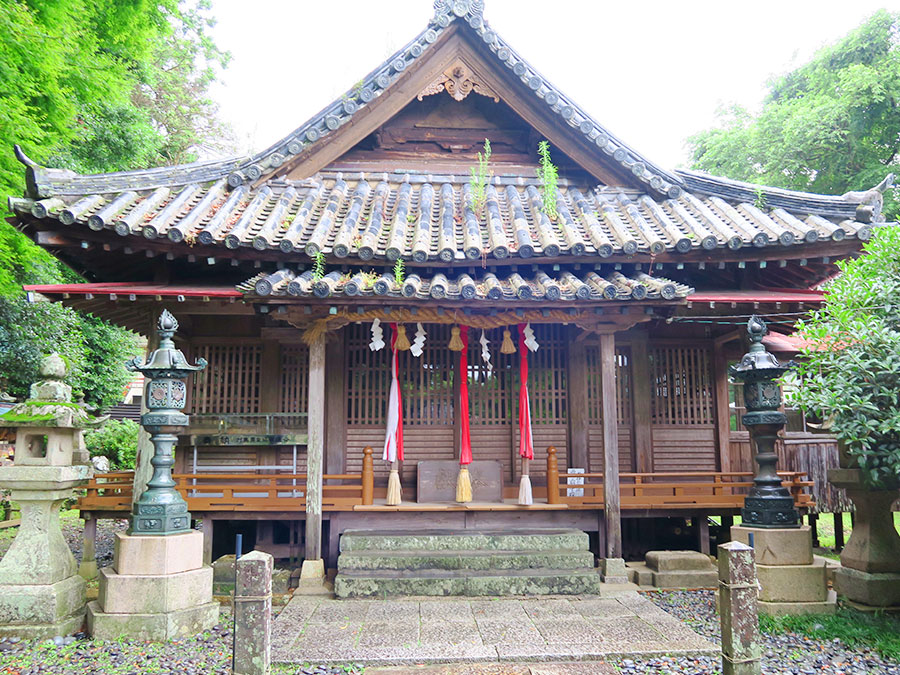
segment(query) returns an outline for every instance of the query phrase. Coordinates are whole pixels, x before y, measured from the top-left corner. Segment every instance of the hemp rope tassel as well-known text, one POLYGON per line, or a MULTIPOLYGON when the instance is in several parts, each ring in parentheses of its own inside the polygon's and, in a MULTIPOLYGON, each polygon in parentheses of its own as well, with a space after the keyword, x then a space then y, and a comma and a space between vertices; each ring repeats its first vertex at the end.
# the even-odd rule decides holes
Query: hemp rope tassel
POLYGON ((402 500, 402 493, 398 467, 400 463, 395 459, 391 464, 387 489, 386 504, 392 506, 401 504, 402 500))
POLYGON ((400 351, 406 351, 410 349, 411 345, 406 333, 406 329, 404 325, 397 325, 397 332, 396 349, 400 351))
POLYGON ((460 330, 459 326, 453 326, 451 330, 451 338, 448 347, 451 351, 460 352, 463 350, 464 346, 462 340, 460 336, 460 330))
POLYGON ((461 503, 466 503, 471 502, 473 498, 471 480, 467 465, 461 465, 458 475, 456 489, 456 502, 461 503))
POLYGON ((522 456, 521 469, 521 474, 518 497, 518 505, 533 505, 533 500, 532 487, 529 474, 530 464, 530 460, 522 456))
POLYGON ((502 344, 500 350, 501 354, 512 354, 516 353, 516 348, 511 338, 511 334, 510 330, 506 329, 503 332, 503 337, 502 344))

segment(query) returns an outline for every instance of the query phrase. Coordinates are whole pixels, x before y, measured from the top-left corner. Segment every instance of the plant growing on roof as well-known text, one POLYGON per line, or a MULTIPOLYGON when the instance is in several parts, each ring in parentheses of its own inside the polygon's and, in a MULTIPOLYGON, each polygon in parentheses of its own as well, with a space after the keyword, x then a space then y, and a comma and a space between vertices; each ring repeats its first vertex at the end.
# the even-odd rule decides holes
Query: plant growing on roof
POLYGON ((486 203, 486 190, 490 179, 492 175, 489 164, 491 156, 491 147, 489 139, 485 138, 483 152, 477 153, 477 166, 470 167, 470 178, 469 183, 471 194, 471 202, 470 206, 475 213, 480 215, 486 203))
POLYGON ((404 261, 398 257, 393 268, 394 277, 395 281, 398 286, 402 286, 405 280, 405 265, 404 261))
POLYGON ((767 201, 765 193, 761 187, 757 187, 755 191, 756 198, 754 204, 755 207, 761 210, 766 210, 767 206, 767 201))
POLYGON ((551 160, 548 140, 539 141, 538 150, 540 165, 537 171, 538 177, 541 184, 541 188, 544 213, 549 217, 551 221, 556 221, 558 217, 556 202, 557 196, 558 170, 551 160))
POLYGON ((321 279, 325 276, 325 255, 320 251, 315 253, 313 261, 313 281, 317 281, 321 279))
POLYGON ((799 385, 791 397, 806 411, 816 413, 831 422, 831 430, 844 445, 849 456, 862 471, 871 488, 896 489, 900 486, 900 312, 900 228, 884 227, 877 230, 859 258, 836 262, 842 273, 828 284, 824 305, 796 324, 799 334, 806 342, 798 369, 799 385))

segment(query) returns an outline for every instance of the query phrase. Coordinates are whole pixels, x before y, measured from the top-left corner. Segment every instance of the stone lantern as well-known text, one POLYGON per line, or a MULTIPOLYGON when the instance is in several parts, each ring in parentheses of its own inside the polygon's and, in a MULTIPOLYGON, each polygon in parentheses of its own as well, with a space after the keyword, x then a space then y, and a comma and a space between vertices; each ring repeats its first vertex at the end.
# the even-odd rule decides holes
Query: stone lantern
POLYGON ((793 362, 783 365, 762 345, 762 339, 768 331, 764 321, 757 316, 752 316, 748 323, 748 330, 751 346, 738 365, 731 367, 730 374, 743 383, 746 412, 742 417, 742 422, 748 429, 755 448, 755 459, 758 467, 742 511, 743 525, 756 528, 776 528, 799 527, 799 513, 794 506, 794 499, 776 473, 777 455, 775 448, 778 433, 786 424, 786 416, 780 409, 782 402, 782 390, 777 380, 794 367, 793 362))
POLYGON ((786 425, 786 415, 780 410, 783 391, 776 380, 794 367, 794 363, 782 364, 763 347, 762 340, 767 332, 766 324, 756 315, 747 322, 751 346, 738 365, 730 369, 731 374, 743 384, 746 409, 741 421, 749 430, 758 467, 742 511, 742 524, 731 528, 731 539, 754 546, 757 578, 760 584, 758 606, 760 612, 771 615, 819 613, 834 613, 836 605, 836 593, 827 589, 825 563, 813 558, 810 526, 800 524, 800 516, 790 491, 784 487, 776 471, 777 455, 775 448, 778 433, 786 425))
POLYGON ((157 323, 160 344, 143 365, 137 358, 127 364, 128 369, 143 373, 147 379, 145 397, 148 410, 142 417, 142 425, 150 434, 154 448, 152 477, 133 508, 131 526, 126 533, 116 533, 114 564, 100 570, 98 599, 88 603, 87 622, 89 632, 97 638, 110 640, 122 637, 141 640, 167 640, 195 635, 214 626, 218 620, 218 605, 212 598, 213 569, 203 563, 203 534, 190 528, 191 518, 185 501, 175 488, 176 484, 172 477, 173 448, 177 441, 177 432, 188 424, 188 416, 182 412, 186 402, 186 376, 207 366, 202 358, 192 367, 172 339, 179 325, 171 313, 164 310, 157 323))
POLYGON ((68 369, 64 359, 55 354, 42 360, 40 374, 44 379, 32 385, 29 398, 0 416, 0 426, 17 428, 14 465, 0 467, 0 487, 10 489, 12 499, 20 504, 22 520, 17 536, 0 563, 0 634, 30 638, 63 635, 79 630, 85 618, 85 582, 77 573, 77 565, 60 529, 59 510, 63 501, 73 496, 75 488, 85 484, 92 474, 82 437, 83 429, 103 421, 91 417, 82 405, 71 402, 71 387, 63 381, 68 369))
POLYGON ((150 433, 155 453, 150 461, 154 472, 133 510, 130 535, 168 535, 188 532, 190 528, 190 515, 185 501, 175 489, 176 484, 172 477, 173 449, 177 441, 177 432, 188 425, 188 416, 182 412, 186 403, 186 376, 204 369, 208 362, 199 358, 196 365, 189 365, 183 353, 175 347, 172 338, 179 325, 172 314, 164 310, 158 321, 159 346, 142 366, 138 357, 126 365, 129 370, 140 372, 147 378, 146 391, 147 412, 142 415, 142 425, 150 433))

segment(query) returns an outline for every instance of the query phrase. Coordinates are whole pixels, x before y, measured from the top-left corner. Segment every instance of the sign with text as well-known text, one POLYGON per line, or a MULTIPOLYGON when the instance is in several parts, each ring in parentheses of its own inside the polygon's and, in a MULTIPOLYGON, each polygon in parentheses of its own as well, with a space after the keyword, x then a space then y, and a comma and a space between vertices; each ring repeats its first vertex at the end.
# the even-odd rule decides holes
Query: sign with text
MULTIPOLYGON (((432 460, 417 462, 417 503, 455 502, 457 477, 459 470, 459 462, 452 460, 432 460)), ((468 466, 473 490, 473 502, 502 502, 502 492, 503 484, 501 463, 496 461, 474 461, 468 466)))

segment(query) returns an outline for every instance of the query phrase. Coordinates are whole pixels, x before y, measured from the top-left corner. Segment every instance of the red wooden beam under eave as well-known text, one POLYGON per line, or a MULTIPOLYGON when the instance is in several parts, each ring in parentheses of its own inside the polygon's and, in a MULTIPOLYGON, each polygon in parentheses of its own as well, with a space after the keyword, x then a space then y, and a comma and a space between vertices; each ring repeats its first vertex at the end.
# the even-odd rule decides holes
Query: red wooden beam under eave
POLYGON ((126 299, 129 295, 140 296, 182 297, 233 298, 241 298, 242 294, 231 286, 203 286, 181 287, 160 284, 125 282, 110 282, 108 283, 57 284, 42 284, 24 285, 24 290, 50 296, 66 294, 73 295, 115 295, 126 299))

